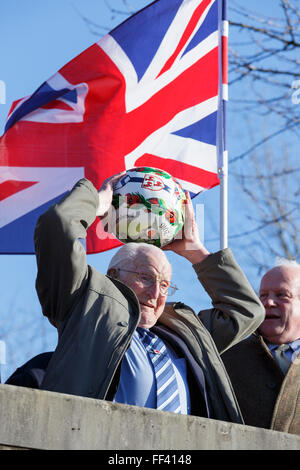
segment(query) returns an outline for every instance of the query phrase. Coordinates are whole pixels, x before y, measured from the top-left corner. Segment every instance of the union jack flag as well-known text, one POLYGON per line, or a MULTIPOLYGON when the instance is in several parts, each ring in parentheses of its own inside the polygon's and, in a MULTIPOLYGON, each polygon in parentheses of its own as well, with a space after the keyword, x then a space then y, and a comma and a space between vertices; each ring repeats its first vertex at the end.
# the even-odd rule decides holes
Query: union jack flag
MULTIPOLYGON (((156 0, 140 11, 68 63, 29 96, 13 103, 0 144, 0 253, 34 253, 33 234, 37 218, 52 204, 61 198, 82 177, 89 178, 98 189, 105 178, 123 170, 138 166, 150 166, 169 171, 193 196, 219 184, 218 164, 225 148, 224 104, 227 94, 227 28, 225 0, 156 0)), ((100 252, 121 245, 114 237, 104 237, 100 221, 96 220, 88 232, 86 248, 88 253, 100 252)))

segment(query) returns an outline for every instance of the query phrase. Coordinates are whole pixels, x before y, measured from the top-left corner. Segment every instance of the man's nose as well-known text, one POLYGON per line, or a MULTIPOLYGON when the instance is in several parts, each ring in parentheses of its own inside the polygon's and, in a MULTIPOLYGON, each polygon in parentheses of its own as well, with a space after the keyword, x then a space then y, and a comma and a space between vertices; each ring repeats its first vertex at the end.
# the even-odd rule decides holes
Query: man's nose
POLYGON ((156 279, 147 289, 148 295, 151 295, 151 298, 155 298, 156 299, 161 295, 160 290, 160 283, 158 279, 156 279))
POLYGON ((276 301, 275 296, 271 293, 267 295, 263 301, 263 304, 266 306, 272 306, 276 305, 276 301))

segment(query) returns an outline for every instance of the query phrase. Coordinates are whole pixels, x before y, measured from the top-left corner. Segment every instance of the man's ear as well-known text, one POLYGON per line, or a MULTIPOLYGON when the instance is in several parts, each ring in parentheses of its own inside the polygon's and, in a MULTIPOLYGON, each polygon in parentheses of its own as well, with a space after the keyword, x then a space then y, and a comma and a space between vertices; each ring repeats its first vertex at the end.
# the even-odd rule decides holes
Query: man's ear
POLYGON ((109 268, 107 272, 107 274, 111 277, 115 279, 118 279, 118 269, 114 268, 109 268))

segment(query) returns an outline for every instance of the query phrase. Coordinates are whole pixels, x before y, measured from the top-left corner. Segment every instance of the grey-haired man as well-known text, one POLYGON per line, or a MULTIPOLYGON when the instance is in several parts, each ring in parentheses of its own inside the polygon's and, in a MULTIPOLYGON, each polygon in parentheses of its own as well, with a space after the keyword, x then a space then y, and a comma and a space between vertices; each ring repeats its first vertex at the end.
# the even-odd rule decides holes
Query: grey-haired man
MULTIPOLYGON (((167 248, 189 260, 215 307, 201 313, 202 320, 184 303, 166 303, 168 293, 171 289, 171 267, 165 252, 151 245, 140 245, 131 250, 129 246, 122 247, 118 256, 112 260, 106 276, 87 264, 85 251, 79 239, 86 237, 86 232, 97 216, 103 216, 111 205, 114 183, 121 175, 116 175, 104 182, 98 193, 91 182, 85 179, 80 180, 66 197, 47 211, 38 221, 35 233, 35 242, 38 270, 36 286, 43 312, 58 330, 58 344, 47 368, 41 389, 121 402, 135 405, 241 423, 243 419, 219 354, 254 331, 264 318, 262 305, 228 249, 212 254, 200 242, 191 199, 187 197, 185 227, 183 237, 171 243, 167 248), (161 391, 169 392, 170 382, 176 385, 171 396, 176 398, 176 409, 170 409, 158 404, 161 391), (174 374, 162 385, 158 385, 165 369, 172 363, 174 374), (163 370, 157 373, 154 362, 165 360, 163 370), (163 340, 163 346, 156 347, 156 339, 163 340)), ((165 402, 170 403, 171 398, 165 398, 165 402)))

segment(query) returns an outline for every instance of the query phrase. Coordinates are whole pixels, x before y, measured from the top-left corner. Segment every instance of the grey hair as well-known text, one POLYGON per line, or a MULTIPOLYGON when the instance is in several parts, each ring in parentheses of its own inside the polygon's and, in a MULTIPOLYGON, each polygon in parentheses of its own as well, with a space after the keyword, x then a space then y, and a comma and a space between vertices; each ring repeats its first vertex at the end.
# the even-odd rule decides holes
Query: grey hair
MULTIPOLYGON (((110 261, 107 271, 108 271, 112 268, 121 268, 128 267, 129 263, 135 261, 139 253, 147 251, 152 251, 154 255, 159 256, 163 253, 165 255, 165 253, 159 248, 153 245, 145 243, 138 243, 130 242, 132 243, 125 244, 117 251, 110 261)), ((165 257, 167 262, 171 269, 171 266, 166 256, 165 257)))
POLYGON ((277 257, 276 260, 275 266, 273 267, 278 267, 285 266, 290 267, 288 266, 295 267, 299 267, 300 269, 300 265, 296 260, 292 259, 288 259, 283 257, 277 257))
MULTIPOLYGON (((278 268, 284 267, 289 268, 296 268, 299 272, 300 270, 300 265, 297 261, 292 259, 280 258, 278 257, 276 260, 277 264, 273 267, 278 268)), ((299 291, 300 285, 300 275, 297 275, 297 279, 298 293, 298 297, 300 297, 300 289, 299 291)))

